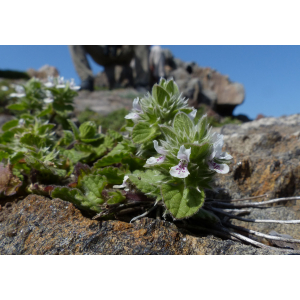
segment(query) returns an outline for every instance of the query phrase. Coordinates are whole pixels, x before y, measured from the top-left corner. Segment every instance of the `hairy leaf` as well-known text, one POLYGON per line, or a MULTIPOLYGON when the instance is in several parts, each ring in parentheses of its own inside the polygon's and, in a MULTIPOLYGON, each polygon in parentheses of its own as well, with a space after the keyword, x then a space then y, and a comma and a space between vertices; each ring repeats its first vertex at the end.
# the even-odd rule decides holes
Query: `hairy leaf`
POLYGON ((141 144, 146 142, 152 139, 156 136, 157 131, 156 127, 153 126, 151 127, 148 126, 150 125, 144 122, 140 122, 133 128, 132 135, 132 139, 134 143, 141 144))
POLYGON ((146 194, 148 194, 154 197, 156 197, 160 195, 159 187, 166 178, 164 174, 163 176, 159 171, 155 170, 149 170, 145 171, 137 170, 130 174, 128 175, 130 180, 137 188, 137 189, 146 194))
POLYGON ((176 186, 169 184, 165 184, 161 186, 161 194, 164 202, 167 208, 170 212, 174 218, 179 219, 187 218, 193 215, 200 209, 204 202, 205 195, 203 191, 199 192, 196 188, 192 187, 184 188, 183 184, 176 186))
POLYGON ((18 126, 19 122, 19 120, 15 119, 13 120, 11 120, 5 123, 2 127, 2 131, 4 131, 4 132, 14 127, 18 126))

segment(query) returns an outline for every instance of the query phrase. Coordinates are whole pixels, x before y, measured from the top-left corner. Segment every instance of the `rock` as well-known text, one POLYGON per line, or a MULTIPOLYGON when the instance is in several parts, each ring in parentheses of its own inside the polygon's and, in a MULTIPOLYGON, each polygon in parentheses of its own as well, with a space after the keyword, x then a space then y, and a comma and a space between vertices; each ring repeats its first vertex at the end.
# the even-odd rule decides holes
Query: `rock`
POLYGON ((39 70, 29 69, 28 68, 27 72, 30 77, 35 77, 43 80, 48 78, 48 76, 52 76, 55 77, 59 76, 59 72, 55 67, 47 65, 43 65, 39 70))
POLYGON ((251 254, 283 254, 275 249, 259 249, 229 240, 222 240, 212 236, 196 237, 191 235, 186 231, 178 229, 174 224, 164 221, 145 218, 131 224, 119 221, 97 221, 84 217, 79 210, 70 203, 57 199, 51 200, 41 196, 31 195, 17 203, 7 203, 0 211, 0 255, 7 255, 33 254, 37 255, 48 254, 124 254, 163 254, 167 255, 174 254, 226 254, 230 255, 251 254))
POLYGON ((228 77, 217 72, 217 71, 210 68, 202 68, 198 66, 193 66, 193 77, 199 78, 201 82, 203 91, 203 99, 200 99, 200 104, 208 99, 212 102, 211 103, 212 107, 216 112, 222 116, 232 116, 233 111, 236 106, 242 104, 245 97, 245 93, 243 85, 239 83, 231 82, 228 77))
POLYGON ((132 88, 128 88, 126 89, 118 89, 110 91, 107 90, 90 92, 86 91, 80 91, 78 96, 74 99, 76 111, 84 111, 85 109, 89 109, 99 113, 103 115, 107 115, 113 111, 124 108, 131 111, 132 107, 133 99, 137 97, 141 97, 142 95, 132 88))
MULTIPOLYGON (((217 196, 223 198, 238 198, 268 194, 270 199, 283 197, 300 196, 300 137, 297 132, 300 132, 300 114, 285 117, 275 118, 264 118, 239 125, 226 125, 219 130, 220 133, 224 134, 225 150, 233 156, 233 162, 230 167, 230 172, 226 175, 218 176, 215 182, 216 186, 226 190, 217 196)), ((255 208, 251 208, 249 214, 244 216, 245 218, 256 219, 281 219, 285 220, 300 219, 300 201, 291 201, 274 204, 269 208, 263 209, 255 208)), ((299 224, 294 225, 265 223, 250 223, 232 219, 232 224, 267 233, 272 230, 282 234, 287 234, 297 239, 300 239, 300 228, 299 224)), ((253 201, 263 201, 261 198, 253 201)))

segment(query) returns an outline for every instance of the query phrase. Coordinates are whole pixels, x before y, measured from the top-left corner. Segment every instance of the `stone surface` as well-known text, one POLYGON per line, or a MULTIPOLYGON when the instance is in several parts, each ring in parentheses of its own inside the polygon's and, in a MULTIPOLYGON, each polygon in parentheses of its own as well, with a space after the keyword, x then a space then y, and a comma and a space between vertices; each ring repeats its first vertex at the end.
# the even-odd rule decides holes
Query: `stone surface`
MULTIPOLYGON (((269 195, 268 199, 295 196, 300 196, 300 114, 277 118, 265 118, 239 125, 228 125, 214 130, 224 134, 225 150, 233 156, 233 162, 230 167, 230 172, 225 175, 218 176, 215 182, 217 187, 226 190, 218 196, 224 198, 237 198, 262 195, 267 193, 269 195)), ((293 200, 293 201, 277 203, 266 209, 253 208, 245 218, 256 219, 281 219, 285 220, 300 219, 300 201, 293 200)), ((248 223, 236 220, 231 221, 236 225, 241 225, 247 228, 268 233, 273 230, 281 234, 287 234, 295 238, 300 239, 300 224, 295 224, 248 223)), ((255 201, 262 201, 262 199, 256 199, 255 201)))
POLYGON ((30 195, 25 199, 16 203, 7 203, 0 211, 0 255, 21 254, 97 254, 162 254, 166 255, 175 254, 203 254, 226 254, 230 255, 251 254, 283 254, 275 249, 260 249, 228 240, 222 240, 213 236, 199 237, 191 235, 186 231, 180 230, 173 224, 168 222, 145 218, 132 224, 118 221, 97 221, 84 217, 79 210, 69 203, 58 199, 51 200, 40 196, 30 195))
POLYGON ((106 115, 115 110, 124 108, 131 111, 134 98, 144 96, 132 88, 127 89, 118 89, 110 91, 96 91, 92 92, 84 91, 80 91, 78 96, 75 99, 75 103, 76 111, 83 111, 88 108, 103 115, 106 115))

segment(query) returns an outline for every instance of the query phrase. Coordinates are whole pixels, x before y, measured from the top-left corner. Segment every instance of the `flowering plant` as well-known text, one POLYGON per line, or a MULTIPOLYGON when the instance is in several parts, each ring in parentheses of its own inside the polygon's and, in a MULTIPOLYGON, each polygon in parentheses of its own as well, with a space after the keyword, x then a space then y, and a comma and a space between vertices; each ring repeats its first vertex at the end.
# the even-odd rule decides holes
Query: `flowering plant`
MULTIPOLYGON (((202 118, 196 118, 196 110, 187 106, 187 100, 181 97, 177 85, 172 79, 167 81, 163 79, 152 88, 152 95, 148 94, 145 98, 134 100, 132 112, 125 117, 132 121, 127 123, 126 129, 130 130, 132 141, 139 145, 137 154, 147 159, 144 167, 157 172, 148 184, 156 186, 147 194, 157 197, 162 200, 166 208, 174 218, 179 219, 190 217, 198 211, 204 203, 205 194, 203 189, 212 189, 212 180, 215 173, 227 174, 229 170, 230 154, 222 152, 223 142, 223 135, 212 133, 205 114, 202 118), (155 180, 155 176, 163 176, 163 180, 155 180)), ((130 173, 128 178, 132 180, 135 175, 130 173)))

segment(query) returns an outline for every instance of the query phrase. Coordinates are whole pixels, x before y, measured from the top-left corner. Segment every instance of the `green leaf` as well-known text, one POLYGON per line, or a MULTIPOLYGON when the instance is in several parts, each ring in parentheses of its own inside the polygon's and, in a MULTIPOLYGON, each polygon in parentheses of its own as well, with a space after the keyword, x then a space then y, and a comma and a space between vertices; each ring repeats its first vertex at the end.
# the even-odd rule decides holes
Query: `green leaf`
POLYGON ((115 168, 115 167, 110 166, 108 167, 103 168, 99 169, 96 169, 94 173, 96 175, 102 175, 106 177, 108 183, 118 185, 122 183, 125 175, 119 168, 115 168))
POLYGON ((205 114, 204 117, 203 115, 197 124, 197 128, 198 128, 196 136, 196 139, 201 140, 206 135, 207 131, 207 117, 205 114))
POLYGON ((165 79, 162 77, 161 76, 159 83, 160 86, 165 87, 166 79, 165 79))
POLYGON ((31 133, 27 133, 23 135, 20 139, 20 143, 27 144, 25 145, 30 145, 30 146, 32 145, 41 146, 41 142, 44 140, 38 136, 35 135, 31 133))
POLYGON ((113 138, 114 141, 121 142, 123 140, 123 136, 117 132, 113 130, 109 129, 110 130, 107 130, 106 134, 108 135, 112 138, 113 138))
POLYGON ((79 140, 80 138, 80 134, 79 130, 75 124, 74 122, 69 119, 67 120, 71 128, 76 139, 79 140))
POLYGON ((85 198, 83 194, 80 190, 76 188, 72 189, 67 187, 63 187, 57 186, 51 193, 51 197, 54 198, 58 198, 62 200, 70 202, 81 208, 85 209, 89 209, 89 206, 85 205, 81 205, 84 203, 85 198))
POLYGON ((105 177, 98 175, 88 175, 84 176, 79 187, 79 188, 57 187, 52 191, 51 195, 52 199, 56 197, 61 199, 72 203, 82 209, 95 211, 96 212, 101 212, 100 205, 103 204, 104 200, 101 194, 103 189, 107 183, 105 177))
POLYGON ((8 109, 20 111, 25 110, 26 108, 23 104, 15 103, 17 104, 12 104, 7 106, 8 109))
POLYGON ((24 158, 24 153, 22 152, 16 152, 10 156, 10 163, 13 165, 17 163, 22 159, 24 158))
POLYGON ((3 159, 7 159, 9 156, 9 154, 5 151, 0 150, 0 164, 3 159))
POLYGON ((171 127, 164 125, 160 125, 160 128, 166 139, 167 140, 172 140, 176 141, 177 140, 177 136, 175 132, 171 127))
POLYGON ((131 154, 129 155, 124 157, 121 162, 123 163, 121 164, 126 164, 128 165, 130 170, 133 171, 137 169, 143 169, 143 167, 145 163, 146 160, 140 157, 135 156, 131 154))
POLYGON ((40 172, 40 174, 41 178, 46 177, 44 178, 51 179, 59 179, 65 176, 66 175, 66 171, 62 169, 59 169, 49 165, 34 157, 29 155, 28 154, 25 158, 27 165, 33 169, 34 169, 40 172))
POLYGON ((129 155, 129 148, 128 146, 121 143, 119 143, 114 149, 105 156, 103 157, 94 164, 94 168, 103 167, 114 164, 119 163, 121 163, 123 158, 129 155))
POLYGON ((106 186, 107 182, 106 178, 100 175, 87 175, 82 178, 79 188, 84 191, 84 194, 87 202, 91 203, 91 206, 101 205, 104 201, 104 200, 101 193, 105 186, 106 186))
POLYGON ((115 204, 124 202, 126 199, 126 197, 118 190, 114 191, 112 191, 108 192, 108 196, 110 197, 107 201, 106 203, 109 204, 115 204))
POLYGON ((67 150, 60 148, 60 154, 64 156, 69 159, 72 163, 76 163, 90 156, 90 154, 89 152, 85 152, 77 151, 74 149, 67 150))
POLYGON ((50 115, 52 112, 52 107, 50 104, 46 109, 42 110, 37 116, 39 118, 43 117, 47 115, 50 115))
POLYGON ((80 137, 83 139, 91 139, 96 135, 97 131, 97 127, 95 123, 96 122, 91 121, 87 121, 80 125, 79 129, 80 133, 80 137))
POLYGON ((133 174, 128 174, 130 180, 137 188, 137 189, 146 194, 150 194, 154 197, 156 197, 160 195, 159 187, 166 178, 167 177, 159 172, 160 171, 154 170, 149 170, 145 171, 137 170, 132 173, 133 174))
POLYGON ((209 143, 206 143, 202 145, 188 143, 184 144, 184 145, 186 149, 191 148, 191 152, 190 159, 191 162, 196 163, 199 161, 208 157, 210 153, 210 147, 209 143))
POLYGON ((1 136, 1 140, 4 142, 8 143, 12 142, 12 141, 14 138, 14 133, 10 131, 8 131, 4 132, 1 136))
POLYGON ((152 92, 152 96, 157 100, 158 104, 162 106, 164 102, 167 98, 168 101, 170 98, 170 94, 162 87, 156 84, 153 87, 152 92))
POLYGON ((13 120, 11 120, 5 123, 2 127, 2 131, 4 131, 4 132, 14 127, 18 126, 19 122, 19 120, 17 119, 13 120))
POLYGON ((55 124, 47 123, 49 124, 44 124, 39 127, 38 129, 38 133, 41 135, 42 135, 51 131, 56 125, 55 124))
POLYGON ((167 208, 170 212, 174 218, 179 219, 187 218, 193 215, 200 209, 204 202, 205 195, 203 191, 199 192, 196 188, 192 187, 184 188, 183 184, 177 186, 165 184, 161 186, 161 194, 164 202, 167 208))
POLYGON ((188 116, 188 115, 182 112, 180 112, 176 114, 174 120, 173 125, 175 132, 180 133, 181 133, 181 135, 189 137, 193 137, 190 135, 193 133, 193 129, 194 125, 192 121, 188 116))
POLYGON ((132 139, 134 143, 141 144, 146 142, 154 138, 156 138, 155 137, 157 133, 156 127, 152 126, 153 127, 149 127, 149 124, 144 122, 140 122, 133 128, 132 135, 132 139))
POLYGON ((171 80, 167 83, 166 88, 167 92, 171 94, 172 95, 173 93, 173 95, 179 92, 179 90, 177 84, 172 80, 171 80))

